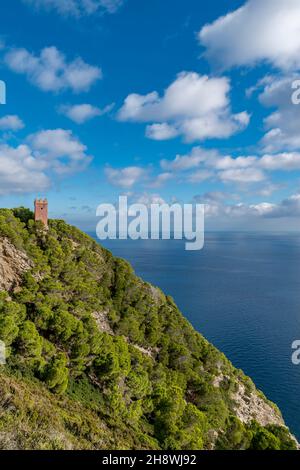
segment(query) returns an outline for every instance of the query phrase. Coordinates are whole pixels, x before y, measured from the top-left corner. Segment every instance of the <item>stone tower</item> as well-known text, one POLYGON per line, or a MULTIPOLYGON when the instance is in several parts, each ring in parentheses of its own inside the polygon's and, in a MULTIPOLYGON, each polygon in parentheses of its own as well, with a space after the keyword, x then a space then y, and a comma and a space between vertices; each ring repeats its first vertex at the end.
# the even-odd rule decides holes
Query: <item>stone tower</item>
POLYGON ((36 199, 34 204, 35 206, 35 221, 40 221, 43 223, 46 228, 48 228, 48 203, 47 199, 36 199))

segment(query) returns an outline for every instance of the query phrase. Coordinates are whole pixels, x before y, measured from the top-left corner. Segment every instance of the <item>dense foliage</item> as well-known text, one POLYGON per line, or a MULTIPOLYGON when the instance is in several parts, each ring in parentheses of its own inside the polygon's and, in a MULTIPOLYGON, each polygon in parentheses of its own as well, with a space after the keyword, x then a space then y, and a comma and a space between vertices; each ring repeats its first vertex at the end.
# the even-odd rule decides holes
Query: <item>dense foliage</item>
POLYGON ((0 366, 0 447, 43 448, 126 448, 159 449, 294 449, 295 444, 286 428, 274 425, 263 427, 254 421, 245 425, 236 416, 233 395, 241 382, 249 393, 257 393, 252 382, 233 367, 229 361, 197 332, 180 313, 173 300, 155 288, 136 277, 130 265, 124 260, 115 258, 91 238, 60 220, 51 220, 49 230, 45 231, 41 223, 34 223, 31 211, 23 208, 12 210, 0 209, 0 239, 7 238, 19 249, 28 255, 33 267, 23 275, 22 286, 11 292, 0 292, 0 339, 5 342, 9 358, 6 366, 0 366), (214 381, 217 377, 224 377, 216 386, 214 381))

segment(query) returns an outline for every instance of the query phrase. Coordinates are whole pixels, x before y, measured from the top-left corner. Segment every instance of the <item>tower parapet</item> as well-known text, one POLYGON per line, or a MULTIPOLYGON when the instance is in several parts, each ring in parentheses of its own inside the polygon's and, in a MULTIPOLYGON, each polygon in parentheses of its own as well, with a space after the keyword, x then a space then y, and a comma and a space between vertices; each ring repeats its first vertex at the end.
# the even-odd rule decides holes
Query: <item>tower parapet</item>
POLYGON ((48 227, 48 203, 47 199, 35 199, 34 205, 35 209, 35 221, 41 221, 47 229, 48 227))

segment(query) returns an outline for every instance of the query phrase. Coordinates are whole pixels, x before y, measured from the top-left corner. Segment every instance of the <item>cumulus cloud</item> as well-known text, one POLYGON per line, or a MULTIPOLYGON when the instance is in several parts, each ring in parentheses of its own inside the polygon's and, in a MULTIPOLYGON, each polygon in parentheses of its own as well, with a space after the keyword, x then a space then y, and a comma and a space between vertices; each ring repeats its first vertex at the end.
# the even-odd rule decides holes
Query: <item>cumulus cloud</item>
POLYGON ((266 178, 266 175, 261 167, 259 158, 254 156, 241 156, 234 158, 230 156, 219 156, 219 158, 207 161, 206 165, 214 169, 219 180, 226 183, 233 183, 246 185, 263 182, 266 178))
POLYGON ((146 136, 150 139, 159 141, 162 140, 168 140, 178 136, 178 130, 174 127, 170 125, 167 123, 155 123, 157 124, 148 125, 146 128, 146 136))
POLYGON ((206 203, 217 203, 221 202, 226 201, 229 197, 228 193, 221 191, 210 191, 208 192, 207 192, 202 195, 198 195, 194 196, 194 202, 201 203, 199 202, 206 203))
POLYGON ((109 105, 102 109, 94 106, 90 104, 81 104, 79 105, 63 105, 59 107, 58 111, 63 114, 74 122, 78 124, 82 124, 96 117, 101 116, 109 112, 113 108, 113 104, 109 105))
POLYGON ((162 171, 157 173, 155 168, 151 167, 132 166, 123 168, 114 168, 107 166, 105 172, 108 181, 115 186, 128 189, 137 184, 143 184, 145 187, 152 188, 160 187, 172 180, 179 182, 184 182, 197 184, 207 180, 214 181, 219 181, 226 184, 234 184, 240 187, 240 189, 247 189, 252 185, 256 185, 257 190, 257 194, 269 195, 282 187, 271 183, 268 179, 269 172, 282 171, 289 171, 300 169, 300 154, 296 153, 292 153, 266 154, 262 156, 242 156, 234 157, 230 155, 222 155, 218 150, 212 149, 205 149, 201 147, 194 147, 188 155, 178 155, 172 160, 164 159, 160 161, 160 166, 162 171), (262 185, 264 182, 263 188, 257 187, 262 185))
MULTIPOLYGON (((207 150, 201 147, 194 147, 188 155, 178 155, 172 160, 167 160, 165 159, 161 160, 160 164, 163 169, 176 172, 192 172, 191 175, 195 175, 195 170, 200 168, 201 171, 208 169, 212 171, 220 171, 238 169, 246 169, 255 163, 257 159, 256 157, 240 157, 234 158, 230 156, 223 156, 218 150, 212 149, 207 150)), ((189 180, 192 181, 193 178, 189 180)))
POLYGON ((55 47, 47 47, 42 50, 40 55, 36 55, 23 48, 14 48, 9 50, 4 57, 4 61, 11 70, 17 73, 25 75, 30 82, 42 90, 45 91, 57 92, 69 89, 76 93, 89 90, 94 83, 102 77, 102 72, 100 68, 86 63, 79 57, 70 62, 68 62, 64 54, 55 47))
POLYGON ((245 212, 251 213, 258 216, 266 218, 290 218, 299 217, 300 213, 300 194, 297 193, 283 200, 276 204, 266 202, 248 206, 250 207, 245 206, 245 212))
POLYGON ((35 7, 39 9, 44 9, 47 11, 53 10, 60 14, 64 16, 68 16, 79 17, 86 15, 90 15, 95 13, 99 11, 111 13, 115 13, 120 7, 124 2, 124 0, 22 0, 26 3, 35 7))
POLYGON ((147 188, 158 188, 164 185, 174 178, 174 174, 171 172, 162 172, 155 174, 152 167, 131 166, 122 168, 113 168, 108 165, 105 169, 105 174, 107 178, 108 182, 114 186, 125 189, 130 189, 137 185, 143 184, 147 188))
POLYGON ((5 145, 0 145, 0 195, 25 193, 38 192, 50 188, 50 180, 48 176, 35 165, 36 160, 30 148, 26 145, 21 145, 15 148, 5 145))
POLYGON ((300 194, 298 193, 297 193, 283 200, 280 204, 276 205, 274 205, 272 209, 267 215, 269 217, 275 217, 279 218, 286 217, 299 217, 300 213, 300 194))
POLYGON ((244 183, 248 184, 251 183, 257 183, 265 180, 265 174, 261 170, 254 168, 245 168, 241 169, 228 169, 220 172, 218 176, 219 176, 220 180, 225 182, 244 183))
POLYGON ((118 119, 122 121, 141 122, 151 122, 146 129, 147 137, 157 140, 165 140, 181 135, 189 142, 211 138, 226 138, 246 128, 249 124, 250 116, 244 111, 236 114, 232 114, 229 101, 230 83, 227 77, 210 78, 206 75, 200 75, 194 72, 181 72, 165 91, 162 97, 155 91, 145 95, 140 95, 135 93, 128 95, 118 113, 118 119))
POLYGON ((24 128, 24 124, 22 120, 16 115, 7 115, 1 118, 0 119, 0 130, 8 131, 7 130, 17 131, 23 128, 24 128))
POLYGON ((300 170, 300 153, 294 152, 290 153, 286 152, 287 153, 282 153, 267 155, 269 154, 263 155, 259 161, 259 165, 263 168, 267 170, 274 171, 278 170, 281 171, 287 171, 300 170))
POLYGON ((148 183, 148 187, 154 188, 158 188, 162 186, 166 183, 174 178, 174 175, 170 172, 164 172, 159 174, 148 183))
POLYGON ((133 187, 136 184, 145 179, 147 174, 147 170, 141 167, 135 166, 131 166, 123 168, 118 168, 118 169, 107 166, 105 169, 105 174, 109 182, 113 185, 119 187, 128 189, 133 187))
POLYGON ((236 66, 254 65, 261 62, 266 62, 279 69, 286 70, 298 70, 300 66, 300 4, 298 0, 248 0, 243 6, 232 12, 203 27, 199 33, 199 42, 206 48, 205 55, 211 61, 225 68, 236 66))
MULTIPOLYGON (((267 173, 274 172, 286 172, 300 170, 300 152, 286 152, 271 154, 266 153, 261 156, 242 156, 234 157, 230 155, 222 155, 219 151, 212 149, 208 150, 201 147, 194 147, 190 153, 186 155, 178 155, 172 160, 161 159, 160 165, 163 170, 183 176, 188 182, 197 183, 207 179, 218 180, 227 183, 233 183, 245 185, 260 183, 267 180, 267 173)), ((270 193, 278 189, 278 185, 268 184, 268 188, 265 188, 264 194, 270 193)))
POLYGON ((292 194, 292 195, 276 203, 262 202, 255 204, 248 204, 241 202, 232 202, 233 196, 223 192, 216 192, 214 193, 207 193, 203 195, 198 195, 194 197, 194 202, 205 204, 205 215, 209 218, 218 218, 239 219, 250 220, 248 218, 261 219, 299 218, 300 213, 300 193, 292 194))
POLYGON ((5 144, 0 144, 0 195, 38 192, 48 190, 52 183, 52 178, 54 174, 65 175, 75 171, 79 171, 86 167, 90 162, 91 158, 86 152, 86 148, 70 131, 59 129, 53 130, 44 130, 31 135, 26 139, 26 143, 15 147, 5 144))
POLYGON ((219 157, 218 151, 214 150, 207 150, 200 147, 194 147, 188 155, 177 155, 174 160, 169 160, 163 159, 160 163, 161 167, 165 170, 180 171, 191 170, 189 169, 197 168, 201 163, 214 160, 219 157))
POLYGON ((214 173, 208 170, 198 170, 188 175, 187 180, 189 183, 193 183, 193 184, 202 182, 213 178, 214 177, 214 173))
POLYGON ((157 204, 161 205, 166 203, 166 201, 158 194, 153 194, 145 192, 146 193, 139 194, 135 194, 131 195, 131 198, 134 203, 146 205, 146 206, 150 206, 153 204, 157 204))
POLYGON ((56 173, 61 174, 71 173, 75 171, 79 171, 85 168, 91 161, 91 157, 86 153, 87 147, 81 143, 79 139, 73 135, 72 131, 61 129, 55 129, 53 130, 44 130, 31 135, 28 137, 28 141, 31 147, 39 158, 40 164, 47 168, 50 166, 56 173))
POLYGON ((259 94, 259 100, 265 107, 276 108, 265 120, 266 133, 262 139, 262 143, 265 151, 269 152, 300 150, 300 135, 299 131, 300 115, 300 106, 292 103, 292 94, 294 91, 292 85, 297 75, 293 75, 289 77, 265 77, 262 83, 264 86, 263 92, 259 94))

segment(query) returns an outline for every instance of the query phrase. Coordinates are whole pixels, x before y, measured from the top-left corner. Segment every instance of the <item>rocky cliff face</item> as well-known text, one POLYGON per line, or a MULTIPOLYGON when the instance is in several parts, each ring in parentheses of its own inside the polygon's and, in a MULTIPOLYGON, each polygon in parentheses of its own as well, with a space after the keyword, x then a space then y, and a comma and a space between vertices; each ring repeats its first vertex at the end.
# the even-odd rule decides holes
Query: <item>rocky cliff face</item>
POLYGON ((284 426, 284 421, 278 409, 270 403, 256 391, 255 392, 247 393, 245 386, 239 382, 237 391, 233 395, 232 397, 236 403, 235 410, 237 417, 244 423, 251 423, 252 419, 256 421, 263 426, 274 425, 284 426))
POLYGON ((27 271, 32 267, 32 263, 26 254, 19 250, 6 238, 0 238, 0 290, 10 291, 19 287, 21 280, 22 274, 27 271))

